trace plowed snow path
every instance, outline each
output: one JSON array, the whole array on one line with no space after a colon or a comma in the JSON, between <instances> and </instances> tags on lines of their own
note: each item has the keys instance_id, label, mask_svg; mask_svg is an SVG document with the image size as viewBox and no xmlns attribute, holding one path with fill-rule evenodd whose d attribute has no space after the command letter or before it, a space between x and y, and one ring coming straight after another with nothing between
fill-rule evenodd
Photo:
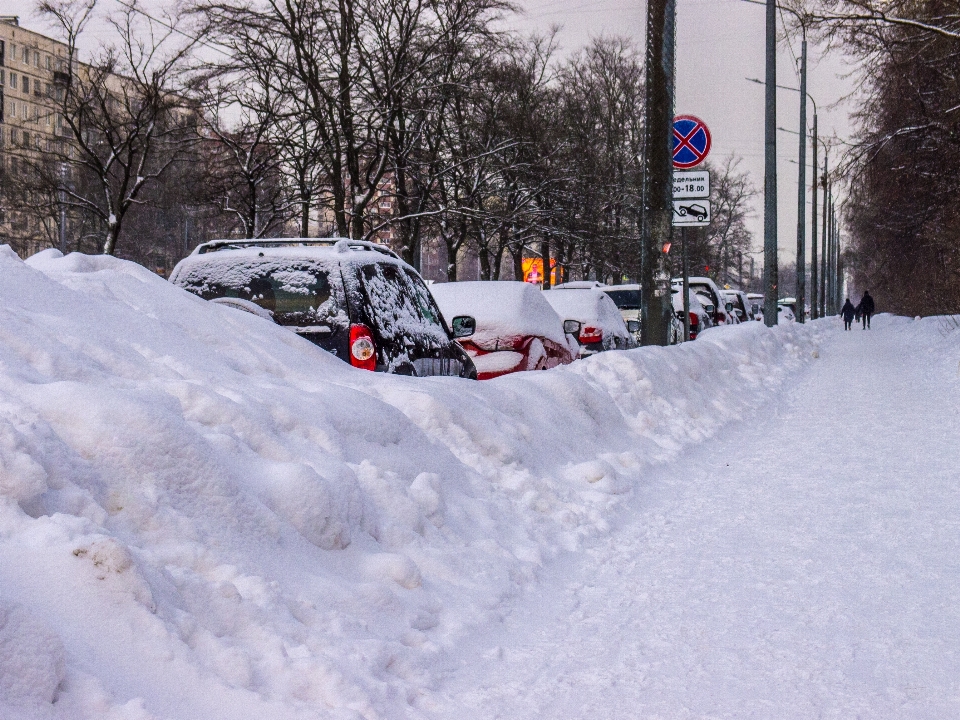
<instances>
[{"instance_id":1,"label":"plowed snow path","mask_svg":"<svg viewBox=\"0 0 960 720\"><path fill-rule=\"evenodd\" d=\"M680 461L653 471L606 542L547 569L539 590L531 593L500 624L463 645L460 665L421 707L437 718L613 719L618 718L960 718L960 382L944 360L917 346L906 326L880 321L870 333L859 330L829 336L818 359L779 403L753 422L736 425Z\"/></svg>"}]
</instances>

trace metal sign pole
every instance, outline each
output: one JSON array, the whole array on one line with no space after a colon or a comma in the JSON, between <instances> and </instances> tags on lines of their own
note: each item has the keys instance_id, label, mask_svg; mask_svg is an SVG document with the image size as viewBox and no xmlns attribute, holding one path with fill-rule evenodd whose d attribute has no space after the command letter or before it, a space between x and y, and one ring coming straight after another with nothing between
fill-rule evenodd
<instances>
[{"instance_id":1,"label":"metal sign pole","mask_svg":"<svg viewBox=\"0 0 960 720\"><path fill-rule=\"evenodd\" d=\"M689 291L688 249L688 231L686 227L681 227L681 233L682 255L682 285L683 301L684 323L684 341L690 341L690 314Z\"/></svg>"}]
</instances>

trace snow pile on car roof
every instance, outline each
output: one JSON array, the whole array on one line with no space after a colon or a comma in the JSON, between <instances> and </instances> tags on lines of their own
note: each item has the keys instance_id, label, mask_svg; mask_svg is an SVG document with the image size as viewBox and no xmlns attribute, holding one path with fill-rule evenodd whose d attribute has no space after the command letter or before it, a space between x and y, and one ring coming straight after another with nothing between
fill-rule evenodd
<instances>
[{"instance_id":1,"label":"snow pile on car roof","mask_svg":"<svg viewBox=\"0 0 960 720\"><path fill-rule=\"evenodd\" d=\"M263 318L199 299L134 264L110 258L44 252L23 264L7 247L0 252L0 718L251 719L423 717L444 670L457 661L458 641L474 625L496 621L547 561L605 532L622 495L641 482L644 467L667 460L764 402L814 351L821 325L766 330L760 323L735 327L683 346L604 354L547 372L518 374L487 382L383 376L352 369L307 341Z\"/></svg>"},{"instance_id":2,"label":"snow pile on car roof","mask_svg":"<svg viewBox=\"0 0 960 720\"><path fill-rule=\"evenodd\" d=\"M614 302L604 291L594 288L562 288L543 292L544 296L563 320L574 319L584 324L602 328L604 335L626 336L627 330L622 315Z\"/></svg>"},{"instance_id":3,"label":"snow pile on car roof","mask_svg":"<svg viewBox=\"0 0 960 720\"><path fill-rule=\"evenodd\" d=\"M477 345L483 347L499 339L527 336L544 337L564 346L566 342L560 318L543 296L539 288L529 283L513 281L492 281L488 282L463 282L434 284L430 289L448 323L456 316L465 315L475 317L478 327L472 339Z\"/></svg>"}]
</instances>

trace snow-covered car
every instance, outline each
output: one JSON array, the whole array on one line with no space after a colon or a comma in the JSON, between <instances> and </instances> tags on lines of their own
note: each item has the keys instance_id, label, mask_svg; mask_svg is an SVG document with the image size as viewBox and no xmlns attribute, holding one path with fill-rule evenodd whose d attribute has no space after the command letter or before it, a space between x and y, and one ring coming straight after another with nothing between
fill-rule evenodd
<instances>
[{"instance_id":1,"label":"snow-covered car","mask_svg":"<svg viewBox=\"0 0 960 720\"><path fill-rule=\"evenodd\" d=\"M697 294L691 289L689 293L690 323L690 339L695 340L701 331L713 326L712 316L705 311ZM682 291L682 287L672 286L672 304L680 326L681 339L682 339L684 311Z\"/></svg>"},{"instance_id":2,"label":"snow-covered car","mask_svg":"<svg viewBox=\"0 0 960 720\"><path fill-rule=\"evenodd\" d=\"M252 312L251 304L260 308L276 322L358 368L415 376L456 376L476 379L475 365L455 339L470 336L476 323L472 317L453 317L449 328L421 276L387 248L373 243L339 239L292 239L272 240L221 240L201 244L174 268L169 281L198 296Z\"/></svg>"},{"instance_id":3,"label":"snow-covered car","mask_svg":"<svg viewBox=\"0 0 960 720\"><path fill-rule=\"evenodd\" d=\"M476 365L479 380L484 380L519 371L543 370L570 363L578 356L579 348L575 337L579 332L579 323L571 322L566 329L572 334L566 333L563 322L538 288L530 283L511 281L477 281L433 284L430 289L445 317L470 316L477 320L474 335L459 341Z\"/></svg>"},{"instance_id":4,"label":"snow-covered car","mask_svg":"<svg viewBox=\"0 0 960 720\"><path fill-rule=\"evenodd\" d=\"M796 316L792 308L788 305L778 305L778 323L789 322L796 322Z\"/></svg>"},{"instance_id":5,"label":"snow-covered car","mask_svg":"<svg viewBox=\"0 0 960 720\"><path fill-rule=\"evenodd\" d=\"M715 325L735 324L739 322L733 312L732 306L728 308L728 302L722 291L710 277L688 277L689 286L696 294L705 296L709 302L704 303L705 310L711 314ZM672 285L682 287L682 278L673 278Z\"/></svg>"},{"instance_id":6,"label":"snow-covered car","mask_svg":"<svg viewBox=\"0 0 960 720\"><path fill-rule=\"evenodd\" d=\"M750 305L751 311L755 320L762 321L763 319L763 310L764 298L763 294L755 293L747 293L747 299Z\"/></svg>"},{"instance_id":7,"label":"snow-covered car","mask_svg":"<svg viewBox=\"0 0 960 720\"><path fill-rule=\"evenodd\" d=\"M794 297L786 297L778 300L778 307L788 307L794 316L794 320L798 314L797 299Z\"/></svg>"},{"instance_id":8,"label":"snow-covered car","mask_svg":"<svg viewBox=\"0 0 960 720\"><path fill-rule=\"evenodd\" d=\"M641 343L641 322L640 318L641 302L640 284L628 284L623 285L609 286L603 285L599 286L614 302L619 310L629 331L637 343ZM568 287L572 284L568 284L564 287Z\"/></svg>"},{"instance_id":9,"label":"snow-covered car","mask_svg":"<svg viewBox=\"0 0 960 720\"><path fill-rule=\"evenodd\" d=\"M568 285L544 291L543 295L564 322L571 320L580 322L579 341L581 358L606 350L635 348L637 344L633 336L628 330L621 314L613 300L599 287L572 287Z\"/></svg>"},{"instance_id":10,"label":"snow-covered car","mask_svg":"<svg viewBox=\"0 0 960 720\"><path fill-rule=\"evenodd\" d=\"M723 291L725 298L733 304L733 312L737 317L740 322L752 321L754 318L751 305L744 292L736 289L728 289Z\"/></svg>"}]
</instances>

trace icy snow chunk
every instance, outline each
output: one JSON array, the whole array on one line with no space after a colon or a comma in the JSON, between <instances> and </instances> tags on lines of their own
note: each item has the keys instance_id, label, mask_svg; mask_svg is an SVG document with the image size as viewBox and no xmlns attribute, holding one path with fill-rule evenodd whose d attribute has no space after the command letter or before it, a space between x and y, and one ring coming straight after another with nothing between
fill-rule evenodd
<instances>
[{"instance_id":1,"label":"icy snow chunk","mask_svg":"<svg viewBox=\"0 0 960 720\"><path fill-rule=\"evenodd\" d=\"M64 649L59 638L19 605L6 605L0 602L0 712L5 708L33 708L54 702L57 698L58 688L64 678Z\"/></svg>"}]
</instances>

